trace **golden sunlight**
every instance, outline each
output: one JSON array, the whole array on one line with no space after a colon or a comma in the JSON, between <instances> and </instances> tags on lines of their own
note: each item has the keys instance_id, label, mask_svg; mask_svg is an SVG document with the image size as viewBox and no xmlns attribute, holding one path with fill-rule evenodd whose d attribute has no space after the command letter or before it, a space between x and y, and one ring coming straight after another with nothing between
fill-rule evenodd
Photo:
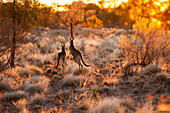
<instances>
[{"instance_id":1,"label":"golden sunlight","mask_svg":"<svg viewBox=\"0 0 170 113\"><path fill-rule=\"evenodd\" d=\"M78 0L39 0L40 2L45 4L49 6L53 3L58 3L60 5L70 4L74 1L80 1ZM110 7L112 8L116 6L116 7L120 5L122 1L123 2L127 2L129 0L119 0L115 2L115 4L109 0L105 0L105 1L109 2L104 5L105 8ZM101 0L81 0L85 3L94 3L98 5L99 5L98 2L99 1Z\"/></svg>"},{"instance_id":2,"label":"golden sunlight","mask_svg":"<svg viewBox=\"0 0 170 113\"><path fill-rule=\"evenodd\" d=\"M39 0L40 2L49 6L53 3L58 3L59 5L63 5L72 3L73 1L73 0ZM75 0L74 1L78 1L79 0Z\"/></svg>"}]
</instances>

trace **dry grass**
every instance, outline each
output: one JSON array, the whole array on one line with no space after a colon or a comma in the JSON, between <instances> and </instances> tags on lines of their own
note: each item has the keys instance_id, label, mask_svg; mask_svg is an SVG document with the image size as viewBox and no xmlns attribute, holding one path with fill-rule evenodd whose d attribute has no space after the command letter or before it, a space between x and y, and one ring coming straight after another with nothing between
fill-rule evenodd
<instances>
[{"instance_id":1,"label":"dry grass","mask_svg":"<svg viewBox=\"0 0 170 113\"><path fill-rule=\"evenodd\" d=\"M38 105L44 105L45 103L45 96L43 95L33 95L35 96L31 97L31 99L28 104L29 105L33 106Z\"/></svg>"},{"instance_id":2,"label":"dry grass","mask_svg":"<svg viewBox=\"0 0 170 113\"><path fill-rule=\"evenodd\" d=\"M154 111L154 106L153 106L151 101L150 101L146 103L145 103L143 107L139 107L135 113L156 113L156 111Z\"/></svg>"},{"instance_id":3,"label":"dry grass","mask_svg":"<svg viewBox=\"0 0 170 113\"><path fill-rule=\"evenodd\" d=\"M28 103L26 99L21 99L15 102L13 100L13 104L17 107L15 108L18 108L20 113L29 113L29 111L26 107L27 103Z\"/></svg>"},{"instance_id":4,"label":"dry grass","mask_svg":"<svg viewBox=\"0 0 170 113\"><path fill-rule=\"evenodd\" d=\"M96 106L90 107L89 112L92 113L125 113L125 109L122 107L121 106L121 100L114 98L107 98L103 100L100 100Z\"/></svg>"},{"instance_id":5,"label":"dry grass","mask_svg":"<svg viewBox=\"0 0 170 113\"><path fill-rule=\"evenodd\" d=\"M79 86L81 82L81 79L72 75L68 75L63 79L62 86L63 87L75 86Z\"/></svg>"},{"instance_id":6,"label":"dry grass","mask_svg":"<svg viewBox=\"0 0 170 113\"><path fill-rule=\"evenodd\" d=\"M161 68L157 65L149 65L147 66L146 66L143 72L143 74L150 74L148 75L152 74L155 74L161 72Z\"/></svg>"},{"instance_id":7,"label":"dry grass","mask_svg":"<svg viewBox=\"0 0 170 113\"><path fill-rule=\"evenodd\" d=\"M28 99L28 97L27 93L26 93L22 91L19 91L15 92L6 92L5 95L4 93L0 99L2 101L16 101L24 98L27 99Z\"/></svg>"},{"instance_id":8,"label":"dry grass","mask_svg":"<svg viewBox=\"0 0 170 113\"><path fill-rule=\"evenodd\" d=\"M0 92L5 91L11 91L12 90L9 85L8 82L4 81L0 81Z\"/></svg>"},{"instance_id":9,"label":"dry grass","mask_svg":"<svg viewBox=\"0 0 170 113\"><path fill-rule=\"evenodd\" d=\"M110 54L114 52L114 51L117 47L117 45L115 41L114 41L116 38L116 36L111 36L103 40L101 44L98 49L98 54L100 58L104 58L108 56Z\"/></svg>"},{"instance_id":10,"label":"dry grass","mask_svg":"<svg viewBox=\"0 0 170 113\"><path fill-rule=\"evenodd\" d=\"M25 91L30 93L33 94L37 93L41 93L45 90L40 86L36 85L30 85L29 87L28 85L25 89Z\"/></svg>"},{"instance_id":11,"label":"dry grass","mask_svg":"<svg viewBox=\"0 0 170 113\"><path fill-rule=\"evenodd\" d=\"M169 74L167 70L163 70L158 66L162 65L150 65L138 71L131 76L127 76L127 79L122 78L121 67L128 63L125 58L124 59L120 50L116 45L115 41L121 33L126 31L122 29L112 29L94 30L94 34L90 34L90 29L86 29L89 34L85 34L83 30L75 31L79 35L75 34L75 45L77 49L81 50L86 63L92 65L89 67L83 67L82 72L78 71L78 65L72 60L69 54L69 46L70 44L68 35L69 31L65 29L63 30L53 30L42 28L31 31L28 37L31 43L22 46L19 50L22 54L19 61L15 62L23 67L16 66L16 69L9 69L2 73L0 73L0 90L2 91L0 94L0 112L1 108L9 112L13 111L13 107L8 109L7 103L12 103L14 107L18 108L21 113L37 112L46 113L50 113L54 112L61 113L83 113L87 112L92 113L134 113L135 111L138 113L157 112L153 110L154 105L149 102L145 104L146 100L145 95L155 93L160 87L166 89L163 93L159 92L159 95L169 95L168 86L164 88L165 82L169 79ZM61 64L56 71L54 68L57 58L57 54L61 49L60 44L65 42L67 54L66 63L63 68ZM49 75L44 73L51 69L51 73ZM166 101L160 99L163 106ZM58 73L53 74L54 70ZM162 105L158 107L161 109ZM120 60L124 60L121 63ZM5 101L5 104L1 101Z\"/></svg>"}]
</instances>

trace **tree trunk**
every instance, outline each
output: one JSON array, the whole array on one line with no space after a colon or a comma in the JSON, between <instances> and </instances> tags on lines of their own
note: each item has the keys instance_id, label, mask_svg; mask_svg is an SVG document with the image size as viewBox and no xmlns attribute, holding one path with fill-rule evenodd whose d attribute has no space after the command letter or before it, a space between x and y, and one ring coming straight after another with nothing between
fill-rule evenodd
<instances>
[{"instance_id":1,"label":"tree trunk","mask_svg":"<svg viewBox=\"0 0 170 113\"><path fill-rule=\"evenodd\" d=\"M14 0L13 3L13 35L12 40L11 53L11 63L10 61L11 68L14 68L15 66L14 62L15 58L15 54L16 44L16 28L15 30L16 22L16 13L15 6L16 0Z\"/></svg>"}]
</instances>

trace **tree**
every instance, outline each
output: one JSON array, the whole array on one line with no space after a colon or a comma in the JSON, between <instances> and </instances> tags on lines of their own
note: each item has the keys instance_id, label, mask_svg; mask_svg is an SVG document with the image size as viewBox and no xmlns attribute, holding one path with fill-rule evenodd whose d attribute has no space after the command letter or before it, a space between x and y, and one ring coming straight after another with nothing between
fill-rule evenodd
<instances>
[{"instance_id":1,"label":"tree","mask_svg":"<svg viewBox=\"0 0 170 113\"><path fill-rule=\"evenodd\" d=\"M167 15L163 15L165 9L169 10L168 9L169 3L168 1L161 2L163 1L157 0L128 0L128 2L126 3L121 4L121 8L122 6L121 10L119 6L117 9L119 9L115 12L119 14L119 15L123 15L127 17L124 17L129 20L127 21L129 24L130 25L134 24L132 23L136 21L138 21L136 20L140 17L144 17L149 19L149 22L155 21L157 23L157 27L162 27L161 25L165 22L163 21L162 21L163 23L160 23L162 22L158 20L161 20L162 16L165 16L162 18L167 19L165 18L169 16Z\"/></svg>"},{"instance_id":2,"label":"tree","mask_svg":"<svg viewBox=\"0 0 170 113\"><path fill-rule=\"evenodd\" d=\"M80 22L84 21L84 6L85 6L83 2L84 1L80 1L76 2L75 1L70 5L65 5L65 10L60 17L61 17L62 22L63 22L67 25L71 24L69 23L74 23L74 25Z\"/></svg>"},{"instance_id":3,"label":"tree","mask_svg":"<svg viewBox=\"0 0 170 113\"><path fill-rule=\"evenodd\" d=\"M13 23L12 21L13 25L13 34L12 41L11 54L11 63L10 61L11 65L10 63L12 69L13 68L15 67L14 62L15 56L16 42L16 28L15 30L16 22L16 9L15 8L16 0L14 0L13 3L13 12L12 19Z\"/></svg>"},{"instance_id":4,"label":"tree","mask_svg":"<svg viewBox=\"0 0 170 113\"><path fill-rule=\"evenodd\" d=\"M117 16L115 12L109 12L111 13L106 13L103 18L103 23L104 21L105 26L109 27L113 27L119 25L120 27L120 23L119 22L121 18L118 14Z\"/></svg>"},{"instance_id":5,"label":"tree","mask_svg":"<svg viewBox=\"0 0 170 113\"><path fill-rule=\"evenodd\" d=\"M43 25L45 27L47 27L49 24L49 18L51 14L52 10L52 7L50 6L48 6L44 4L42 4L40 9L39 16L40 14L39 19L39 20L42 26Z\"/></svg>"},{"instance_id":6,"label":"tree","mask_svg":"<svg viewBox=\"0 0 170 113\"><path fill-rule=\"evenodd\" d=\"M108 1L102 0L98 1L99 4L102 9L104 9L104 6L107 2L108 4Z\"/></svg>"},{"instance_id":7,"label":"tree","mask_svg":"<svg viewBox=\"0 0 170 113\"><path fill-rule=\"evenodd\" d=\"M3 61L4 65L4 67L8 67L9 64L11 68L14 68L15 66L16 55L16 51L20 44L22 44L24 36L25 31L26 31L35 26L36 24L35 20L36 16L35 12L32 9L32 4L31 0L26 0L20 1L15 0L7 2L1 4L0 11L0 47L2 48L0 52L1 59L2 57L6 60Z\"/></svg>"}]
</instances>

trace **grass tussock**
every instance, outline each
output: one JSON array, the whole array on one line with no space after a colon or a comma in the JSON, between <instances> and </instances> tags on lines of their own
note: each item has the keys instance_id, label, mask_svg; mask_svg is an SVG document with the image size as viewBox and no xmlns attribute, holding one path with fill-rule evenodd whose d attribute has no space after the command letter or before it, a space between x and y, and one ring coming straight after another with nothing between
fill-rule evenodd
<instances>
[{"instance_id":1,"label":"grass tussock","mask_svg":"<svg viewBox=\"0 0 170 113\"><path fill-rule=\"evenodd\" d=\"M37 93L41 93L45 90L40 86L38 85L31 85L27 87L26 86L25 91L30 93L33 94Z\"/></svg>"},{"instance_id":2,"label":"grass tussock","mask_svg":"<svg viewBox=\"0 0 170 113\"><path fill-rule=\"evenodd\" d=\"M72 75L69 75L67 76L63 79L62 86L63 87L75 86L79 86L81 81L81 79Z\"/></svg>"},{"instance_id":3,"label":"grass tussock","mask_svg":"<svg viewBox=\"0 0 170 113\"><path fill-rule=\"evenodd\" d=\"M98 54L100 58L104 58L108 56L109 55L114 52L115 49L117 49L117 45L115 41L113 40L117 37L115 36L111 36L107 38L103 40L103 41L99 47L98 50Z\"/></svg>"},{"instance_id":4,"label":"grass tussock","mask_svg":"<svg viewBox=\"0 0 170 113\"><path fill-rule=\"evenodd\" d=\"M28 105L34 106L37 105L44 105L45 104L45 100L46 100L44 96L45 95L34 95L29 102Z\"/></svg>"},{"instance_id":5,"label":"grass tussock","mask_svg":"<svg viewBox=\"0 0 170 113\"><path fill-rule=\"evenodd\" d=\"M37 75L41 75L43 71L42 69L36 66L30 65L32 66L27 67L33 72L33 74Z\"/></svg>"},{"instance_id":6,"label":"grass tussock","mask_svg":"<svg viewBox=\"0 0 170 113\"><path fill-rule=\"evenodd\" d=\"M161 68L157 65L149 65L147 66L146 66L143 72L143 74L150 74L148 75L152 74L155 74L161 72Z\"/></svg>"},{"instance_id":7,"label":"grass tussock","mask_svg":"<svg viewBox=\"0 0 170 113\"><path fill-rule=\"evenodd\" d=\"M165 82L168 78L167 77L168 75L164 73L159 73L161 74L157 74L153 79L152 82L155 83L161 83Z\"/></svg>"},{"instance_id":8,"label":"grass tussock","mask_svg":"<svg viewBox=\"0 0 170 113\"><path fill-rule=\"evenodd\" d=\"M93 113L125 113L125 109L121 106L121 100L114 98L107 98L103 100L100 100L98 104L96 106L92 106L90 107L88 112Z\"/></svg>"},{"instance_id":9,"label":"grass tussock","mask_svg":"<svg viewBox=\"0 0 170 113\"><path fill-rule=\"evenodd\" d=\"M50 80L45 76L33 76L30 78L30 82L29 80L30 84L32 84L39 85L45 89L47 89L47 87L49 83Z\"/></svg>"},{"instance_id":10,"label":"grass tussock","mask_svg":"<svg viewBox=\"0 0 170 113\"><path fill-rule=\"evenodd\" d=\"M18 91L16 92L6 92L5 95L4 93L0 99L2 101L16 101L21 99L25 99L23 98L28 99L28 97L27 93L26 93L22 91Z\"/></svg>"},{"instance_id":11,"label":"grass tussock","mask_svg":"<svg viewBox=\"0 0 170 113\"><path fill-rule=\"evenodd\" d=\"M156 70L154 67L154 72L152 68L152 71L150 71L147 69L143 72L134 74L133 76L129 77L128 77L127 81L133 85L134 87L138 87L148 89L156 89L162 85L163 85L166 80L168 80L168 74L164 73L157 73L159 68L156 68ZM150 67L149 69L151 69Z\"/></svg>"},{"instance_id":12,"label":"grass tussock","mask_svg":"<svg viewBox=\"0 0 170 113\"><path fill-rule=\"evenodd\" d=\"M10 87L8 82L6 81L0 81L0 92L5 91L11 91L12 89Z\"/></svg>"},{"instance_id":13,"label":"grass tussock","mask_svg":"<svg viewBox=\"0 0 170 113\"><path fill-rule=\"evenodd\" d=\"M18 90L23 90L29 93L29 94L33 94L38 93L40 94L47 91L47 88L49 83L49 79L47 77L43 76L33 76L30 78L24 83L19 86Z\"/></svg>"},{"instance_id":14,"label":"grass tussock","mask_svg":"<svg viewBox=\"0 0 170 113\"><path fill-rule=\"evenodd\" d=\"M152 102L148 101L150 102L145 103L143 107L138 107L136 112L134 113L156 113L156 111L154 111L154 105L153 107Z\"/></svg>"}]
</instances>

